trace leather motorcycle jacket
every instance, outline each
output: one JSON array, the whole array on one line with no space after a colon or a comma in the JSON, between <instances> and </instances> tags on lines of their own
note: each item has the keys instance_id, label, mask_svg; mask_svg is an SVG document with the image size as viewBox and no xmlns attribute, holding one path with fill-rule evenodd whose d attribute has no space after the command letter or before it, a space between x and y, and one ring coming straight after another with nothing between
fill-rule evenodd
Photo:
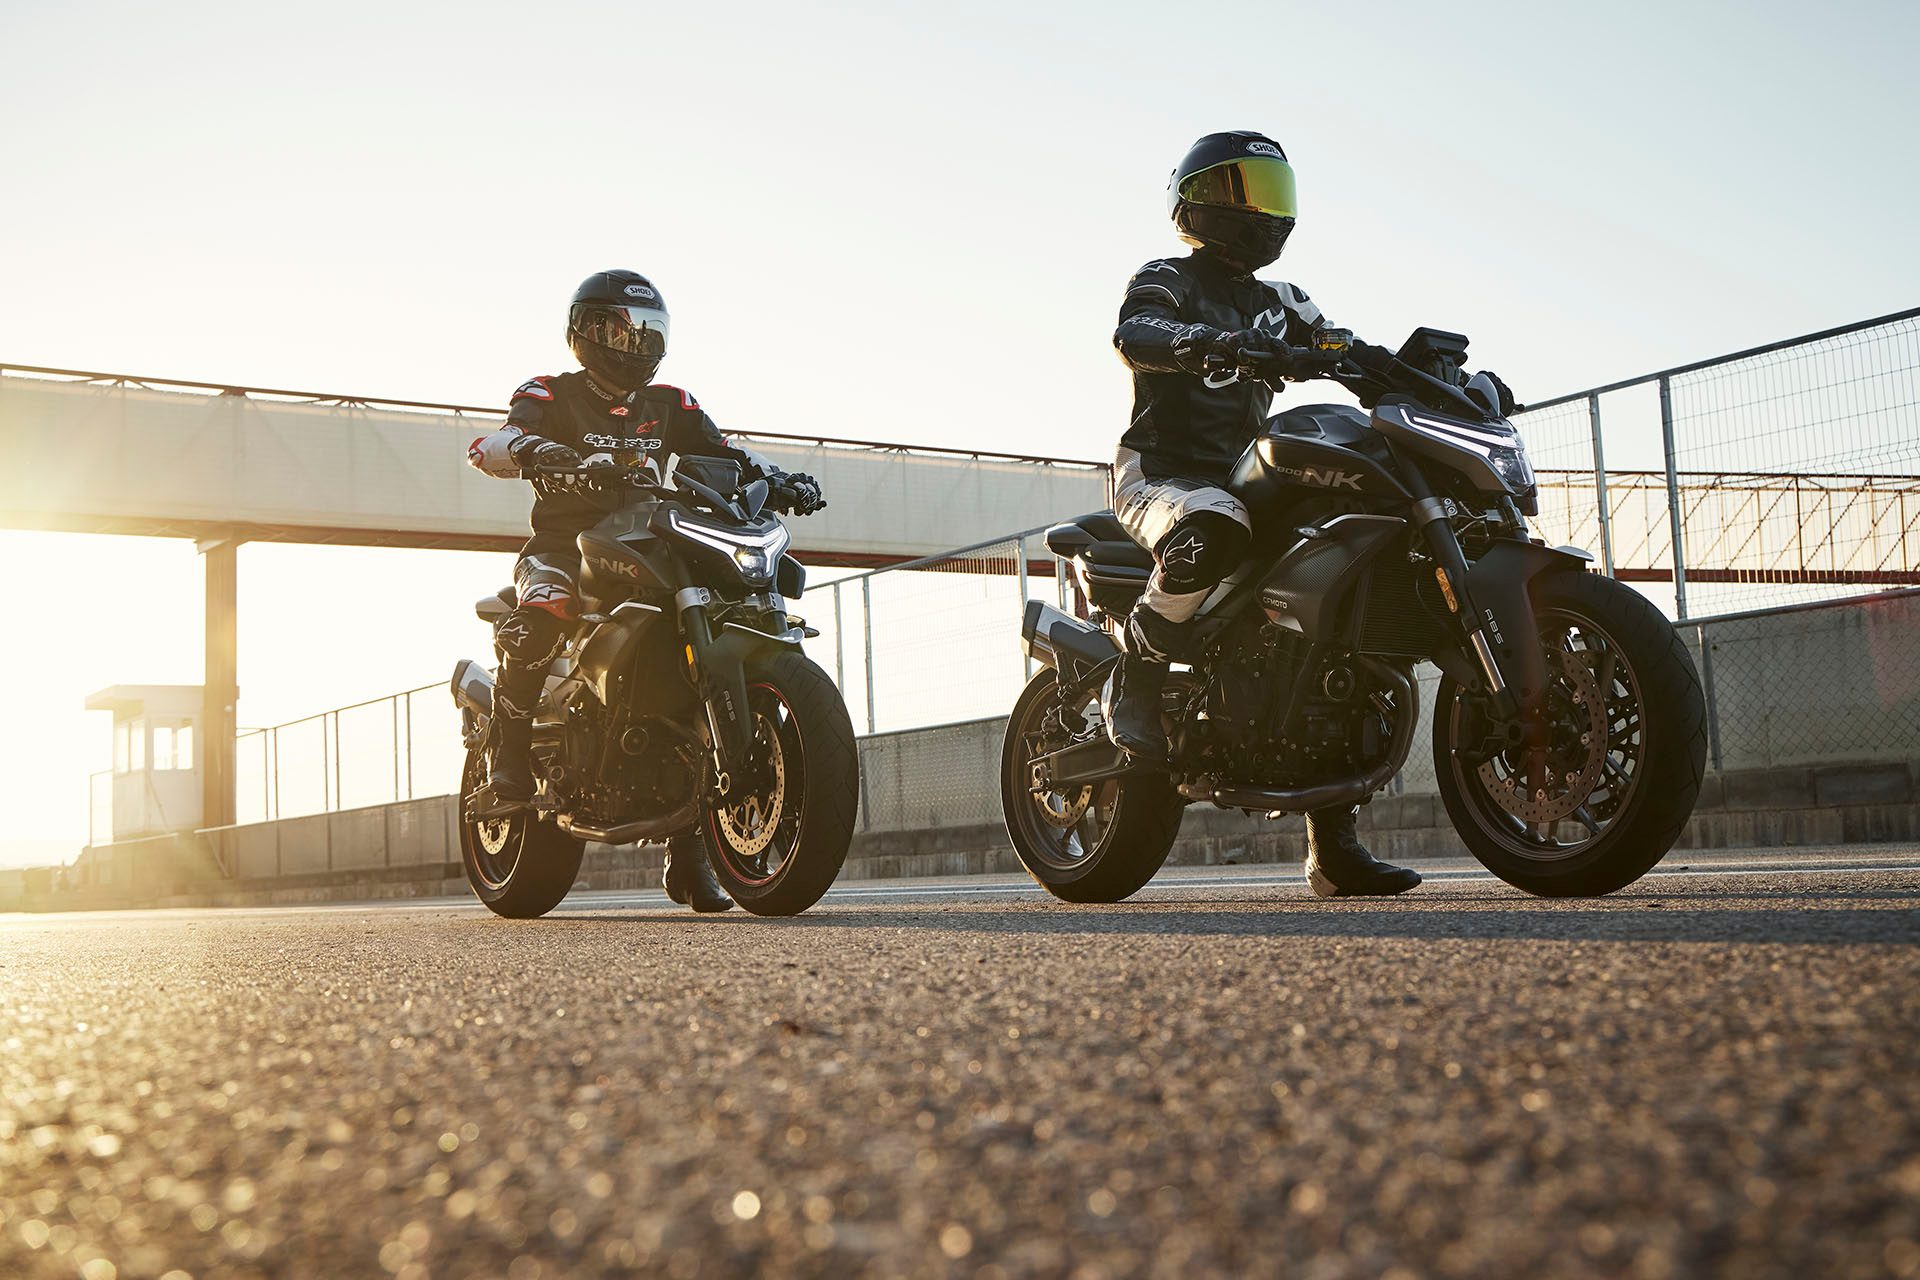
<instances>
[{"instance_id":1,"label":"leather motorcycle jacket","mask_svg":"<svg viewBox=\"0 0 1920 1280\"><path fill-rule=\"evenodd\" d=\"M545 439L569 446L584 460L606 459L629 467L650 463L663 478L671 455L690 455L730 458L740 462L752 478L773 472L751 453L730 444L690 393L666 384L650 384L625 395L602 389L584 370L530 379L515 390L504 425L472 442L468 451L470 464L496 477L516 478L531 440ZM573 549L575 536L599 523L606 509L587 494L562 486L537 483L528 551Z\"/></svg>"},{"instance_id":2,"label":"leather motorcycle jacket","mask_svg":"<svg viewBox=\"0 0 1920 1280\"><path fill-rule=\"evenodd\" d=\"M1113 340L1118 353L1133 372L1134 400L1132 419L1120 445L1138 454L1142 470L1148 479L1179 477L1223 484L1241 453L1262 427L1271 406L1274 388L1231 369L1205 373L1194 355L1222 334L1258 328L1290 346L1305 347L1314 332L1329 325L1316 303L1293 284L1261 281L1235 270L1204 250L1185 257L1157 260L1142 267L1130 280Z\"/></svg>"}]
</instances>

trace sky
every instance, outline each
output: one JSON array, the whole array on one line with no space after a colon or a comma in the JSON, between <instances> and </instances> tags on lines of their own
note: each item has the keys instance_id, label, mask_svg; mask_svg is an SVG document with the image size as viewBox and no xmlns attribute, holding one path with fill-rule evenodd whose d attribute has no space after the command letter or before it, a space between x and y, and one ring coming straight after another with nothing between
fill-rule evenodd
<instances>
[{"instance_id":1,"label":"sky","mask_svg":"<svg viewBox=\"0 0 1920 1280\"><path fill-rule=\"evenodd\" d=\"M1180 250L1165 218L1165 175L1196 135L1224 128L1258 128L1282 141L1298 170L1302 220L1273 276L1300 283L1337 322L1384 343L1423 323L1468 332L1474 355L1530 400L1914 304L1920 249L1910 230L1920 179L1906 157L1920 117L1910 78L1920 10L1906 3L1461 3L974 4L942 10L877 4L503 5L156 6L0 0L0 362L466 403L498 403L528 375L563 370L566 296L592 270L627 265L653 276L674 311L674 348L662 376L693 389L723 426L1101 458L1124 425L1129 385L1108 344L1123 282L1145 260ZM0 634L0 666L22 684L8 722L37 726L0 746L0 865L69 852L85 838L84 773L105 763L105 716L79 710L84 693L108 683L198 681L200 602L196 556L185 543L0 532L0 563L120 583L141 603L49 648L53 620L30 604ZM441 678L452 656L485 647L466 605L507 578L504 557L252 546L242 551L242 721L259 724Z\"/></svg>"}]
</instances>

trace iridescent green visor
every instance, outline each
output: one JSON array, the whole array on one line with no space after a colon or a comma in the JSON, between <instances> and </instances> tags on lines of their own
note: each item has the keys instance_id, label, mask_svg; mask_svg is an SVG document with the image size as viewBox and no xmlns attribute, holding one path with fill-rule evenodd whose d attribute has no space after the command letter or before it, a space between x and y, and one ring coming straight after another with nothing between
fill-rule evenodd
<instances>
[{"instance_id":1,"label":"iridescent green visor","mask_svg":"<svg viewBox=\"0 0 1920 1280\"><path fill-rule=\"evenodd\" d=\"M1281 218L1295 218L1297 214L1294 172L1285 160L1271 157L1249 156L1218 164L1188 175L1171 194L1175 203L1182 201L1209 206L1234 208Z\"/></svg>"}]
</instances>

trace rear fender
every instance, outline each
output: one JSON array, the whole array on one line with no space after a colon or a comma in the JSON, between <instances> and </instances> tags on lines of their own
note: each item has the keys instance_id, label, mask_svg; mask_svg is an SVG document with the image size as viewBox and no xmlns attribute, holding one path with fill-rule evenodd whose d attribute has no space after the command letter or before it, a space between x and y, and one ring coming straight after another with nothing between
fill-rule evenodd
<instances>
[{"instance_id":1,"label":"rear fender","mask_svg":"<svg viewBox=\"0 0 1920 1280\"><path fill-rule=\"evenodd\" d=\"M1024 614L1022 628L1022 646L1028 656L1074 680L1082 678L1096 666L1116 656L1121 650L1108 633L1088 622L1068 615L1038 600L1028 600Z\"/></svg>"}]
</instances>

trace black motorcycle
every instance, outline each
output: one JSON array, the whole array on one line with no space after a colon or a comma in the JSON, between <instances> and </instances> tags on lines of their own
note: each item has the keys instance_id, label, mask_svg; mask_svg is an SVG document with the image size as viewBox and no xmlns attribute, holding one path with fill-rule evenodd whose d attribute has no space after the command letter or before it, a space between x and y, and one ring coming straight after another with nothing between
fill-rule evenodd
<instances>
[{"instance_id":1,"label":"black motorcycle","mask_svg":"<svg viewBox=\"0 0 1920 1280\"><path fill-rule=\"evenodd\" d=\"M1529 538L1525 515L1538 515L1535 473L1489 379L1461 374L1467 339L1422 328L1395 355L1328 332L1304 353L1374 409L1312 404L1275 415L1238 461L1228 487L1254 515L1253 553L1208 599L1196 623L1195 663L1169 677L1161 705L1172 756L1155 767L1134 760L1107 739L1097 696L1119 653L1110 631L1141 595L1154 562L1107 511L1050 528L1047 545L1070 562L1094 614L1089 622L1029 601L1022 628L1026 652L1043 665L1015 703L1004 742L1001 784L1007 828L1022 862L1045 889L1069 902L1116 902L1144 886L1163 863L1190 802L1275 816L1364 802L1388 785L1407 759L1418 717L1416 662L1440 668L1431 750L1446 813L1471 853L1503 881L1544 896L1603 895L1636 881L1665 855L1690 815L1702 781L1706 736L1703 692L1691 657L1667 619L1637 591L1587 570L1589 554ZM1258 375L1269 356L1240 352L1242 375Z\"/></svg>"},{"instance_id":2,"label":"black motorcycle","mask_svg":"<svg viewBox=\"0 0 1920 1280\"><path fill-rule=\"evenodd\" d=\"M467 748L460 839L464 869L475 894L498 915L530 919L551 910L573 885L587 840L616 844L672 840L677 856L708 855L721 884L748 910L760 915L795 915L815 903L835 881L851 841L859 791L858 757L850 720L833 680L802 653L802 638L814 634L788 607L804 590L805 568L787 552L789 532L768 509L769 487L729 459L681 457L664 487L651 472L597 466L537 468L528 475L595 495L608 514L580 536L582 613L564 654L555 662L534 721L535 796L531 808L498 819L475 817L472 800L484 783L494 680L472 659L458 662L451 682ZM475 606L480 618L497 626L515 602L511 587Z\"/></svg>"}]
</instances>

